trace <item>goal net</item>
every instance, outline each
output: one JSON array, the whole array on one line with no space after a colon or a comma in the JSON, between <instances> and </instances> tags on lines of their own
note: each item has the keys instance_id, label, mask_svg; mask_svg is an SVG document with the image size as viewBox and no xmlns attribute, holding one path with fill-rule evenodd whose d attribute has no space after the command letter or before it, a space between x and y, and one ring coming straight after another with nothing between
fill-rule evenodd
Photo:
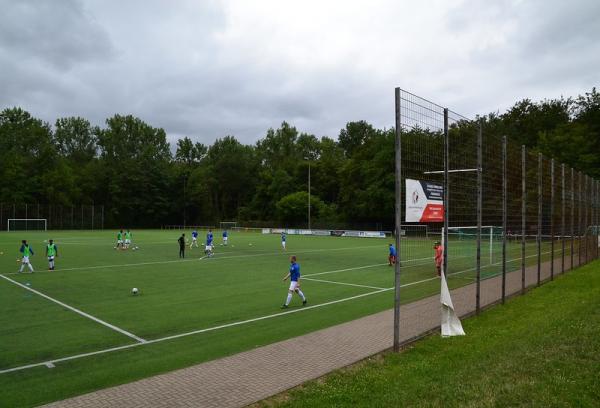
<instances>
[{"instance_id":1,"label":"goal net","mask_svg":"<svg viewBox=\"0 0 600 408\"><path fill-rule=\"evenodd\" d=\"M427 239L429 236L428 225L420 225L414 224L416 225L401 225L401 236L408 238L423 238Z\"/></svg>"},{"instance_id":2,"label":"goal net","mask_svg":"<svg viewBox=\"0 0 600 408\"><path fill-rule=\"evenodd\" d=\"M47 231L47 219L8 219L7 226L7 231L23 231L32 230Z\"/></svg>"},{"instance_id":3,"label":"goal net","mask_svg":"<svg viewBox=\"0 0 600 408\"><path fill-rule=\"evenodd\" d=\"M221 221L219 224L220 229L223 230L230 230L236 228L237 228L237 222L235 221Z\"/></svg>"},{"instance_id":4,"label":"goal net","mask_svg":"<svg viewBox=\"0 0 600 408\"><path fill-rule=\"evenodd\" d=\"M486 259L489 260L489 264L493 264L501 259L502 251L502 244L503 228L498 226L481 226L481 257L482 261ZM476 248L478 226L459 226L457 227L448 227L448 240L451 246L455 242L466 248ZM443 229L442 236L443 238Z\"/></svg>"}]
</instances>

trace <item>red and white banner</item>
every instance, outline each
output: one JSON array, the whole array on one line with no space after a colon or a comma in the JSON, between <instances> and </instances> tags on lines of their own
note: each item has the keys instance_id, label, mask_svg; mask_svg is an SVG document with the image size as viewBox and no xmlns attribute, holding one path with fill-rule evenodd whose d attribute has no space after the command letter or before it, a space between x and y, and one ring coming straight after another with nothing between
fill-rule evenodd
<instances>
[{"instance_id":1,"label":"red and white banner","mask_svg":"<svg viewBox=\"0 0 600 408\"><path fill-rule=\"evenodd\" d=\"M405 179L406 191L405 222L443 222L444 217L443 194L443 185L424 181L409 179Z\"/></svg>"}]
</instances>

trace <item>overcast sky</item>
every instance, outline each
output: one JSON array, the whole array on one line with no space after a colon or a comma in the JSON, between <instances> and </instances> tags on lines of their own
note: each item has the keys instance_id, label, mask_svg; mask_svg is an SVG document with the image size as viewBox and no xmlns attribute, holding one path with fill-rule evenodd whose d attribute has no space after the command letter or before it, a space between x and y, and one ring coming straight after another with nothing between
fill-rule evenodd
<instances>
[{"instance_id":1,"label":"overcast sky","mask_svg":"<svg viewBox=\"0 0 600 408\"><path fill-rule=\"evenodd\" d=\"M99 125L115 113L136 115L153 126L165 128L171 142L184 135L207 144L230 133L246 144L262 138L269 127L277 128L284 119L304 132L335 137L348 121L364 119L381 128L394 125L394 87L399 86L467 116L504 110L522 98L540 99L581 94L600 84L600 0L412 1L386 0L353 1L301 0L144 1L70 0L44 1L0 0L0 109L17 105L52 123L60 116L82 116Z\"/></svg>"}]
</instances>

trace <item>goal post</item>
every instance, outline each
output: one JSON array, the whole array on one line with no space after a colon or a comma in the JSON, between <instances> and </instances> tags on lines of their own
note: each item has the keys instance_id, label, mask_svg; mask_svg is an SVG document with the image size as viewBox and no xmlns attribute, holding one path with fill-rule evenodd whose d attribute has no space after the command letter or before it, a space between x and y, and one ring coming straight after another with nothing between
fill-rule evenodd
<instances>
[{"instance_id":1,"label":"goal post","mask_svg":"<svg viewBox=\"0 0 600 408\"><path fill-rule=\"evenodd\" d=\"M219 224L219 228L222 230L229 230L237 228L237 222L235 221L221 221Z\"/></svg>"},{"instance_id":2,"label":"goal post","mask_svg":"<svg viewBox=\"0 0 600 408\"><path fill-rule=\"evenodd\" d=\"M502 244L503 228L499 226L481 226L481 234L482 250L484 244L489 247L489 263L494 264L494 253L502 251L500 247L496 250L494 246ZM448 227L448 239L454 241L476 242L477 238L477 226L457 226L455 227ZM442 237L444 237L444 231L442 227ZM443 243L443 244L445 248L445 243Z\"/></svg>"},{"instance_id":3,"label":"goal post","mask_svg":"<svg viewBox=\"0 0 600 408\"><path fill-rule=\"evenodd\" d=\"M422 238L429 239L429 230L428 225L424 224L413 224L409 225L401 225L401 236L405 238Z\"/></svg>"},{"instance_id":4,"label":"goal post","mask_svg":"<svg viewBox=\"0 0 600 408\"><path fill-rule=\"evenodd\" d=\"M47 219L14 219L7 219L7 231L26 231L30 230L45 231L47 230Z\"/></svg>"}]
</instances>

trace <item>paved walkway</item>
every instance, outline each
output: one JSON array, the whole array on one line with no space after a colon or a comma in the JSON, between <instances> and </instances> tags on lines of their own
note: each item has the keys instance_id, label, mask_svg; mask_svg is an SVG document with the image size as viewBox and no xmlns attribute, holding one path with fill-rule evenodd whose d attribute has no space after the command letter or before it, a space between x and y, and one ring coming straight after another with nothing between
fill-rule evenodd
<instances>
[{"instance_id":1,"label":"paved walkway","mask_svg":"<svg viewBox=\"0 0 600 408\"><path fill-rule=\"evenodd\" d=\"M393 310L388 310L356 320L287 340L198 365L46 405L48 407L183 407L241 407L266 398L388 349L392 346ZM401 341L406 342L440 326L440 313L439 294L401 307ZM451 291L457 314L463 316L473 312L475 305L475 283ZM481 305L485 306L498 301L501 295L501 276L481 281ZM507 295L518 293L521 289L521 271L507 274L506 287ZM526 287L537 283L537 266L526 269ZM541 280L550 278L550 261L541 267ZM560 273L561 266L559 258L555 263L555 273ZM294 354L293 349L302 351Z\"/></svg>"}]
</instances>

